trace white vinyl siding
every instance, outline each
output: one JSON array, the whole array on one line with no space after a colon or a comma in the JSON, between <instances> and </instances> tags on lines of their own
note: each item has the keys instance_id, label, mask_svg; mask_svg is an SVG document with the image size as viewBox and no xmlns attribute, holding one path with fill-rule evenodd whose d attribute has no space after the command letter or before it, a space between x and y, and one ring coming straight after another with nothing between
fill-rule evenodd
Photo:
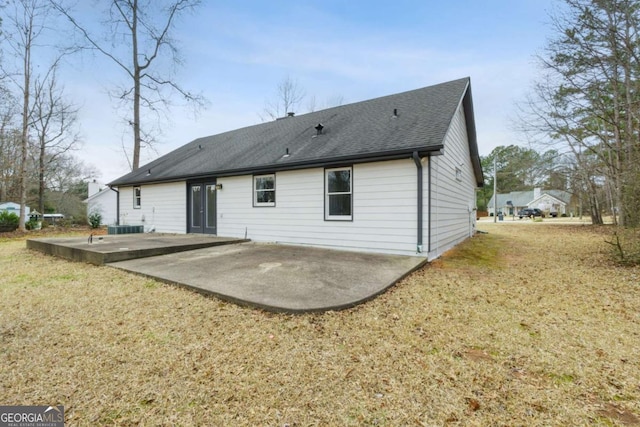
<instances>
[{"instance_id":1,"label":"white vinyl siding","mask_svg":"<svg viewBox=\"0 0 640 427\"><path fill-rule=\"evenodd\" d=\"M450 127L444 141L444 155L431 157L432 177L432 215L431 246L428 259L436 258L460 242L473 235L476 223L475 200L475 191L476 187L474 171L470 159L469 145L463 108L461 106L454 116ZM427 242L427 220L425 217L425 234L424 241ZM428 176L425 172L425 185L428 185ZM427 202L425 197L425 206Z\"/></svg>"},{"instance_id":2,"label":"white vinyl siding","mask_svg":"<svg viewBox=\"0 0 640 427\"><path fill-rule=\"evenodd\" d=\"M342 249L416 255L416 225L417 221L416 168L412 159L353 165L352 184L352 221L325 221L325 170L322 168L277 172L277 205L271 209L252 209L252 176L222 177L216 181L223 184L223 190L218 191L218 235L233 237L247 237L255 241L303 244Z\"/></svg>"},{"instance_id":3,"label":"white vinyl siding","mask_svg":"<svg viewBox=\"0 0 640 427\"><path fill-rule=\"evenodd\" d=\"M144 225L145 231L149 231L153 229L157 232L176 233L186 233L186 182L180 182L174 183L141 185L141 193L144 198L139 208L134 209L132 204L122 202L134 199L134 187L119 187L120 207L120 225Z\"/></svg>"}]
</instances>

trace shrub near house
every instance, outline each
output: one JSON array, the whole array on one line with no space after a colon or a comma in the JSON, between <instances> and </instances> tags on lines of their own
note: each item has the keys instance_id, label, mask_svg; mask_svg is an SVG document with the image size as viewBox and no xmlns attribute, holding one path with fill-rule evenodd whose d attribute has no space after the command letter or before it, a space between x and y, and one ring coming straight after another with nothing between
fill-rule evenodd
<instances>
[{"instance_id":1,"label":"shrub near house","mask_svg":"<svg viewBox=\"0 0 640 427\"><path fill-rule=\"evenodd\" d=\"M0 232L8 232L13 231L17 229L19 224L19 217L15 213L6 211L0 211Z\"/></svg>"}]
</instances>

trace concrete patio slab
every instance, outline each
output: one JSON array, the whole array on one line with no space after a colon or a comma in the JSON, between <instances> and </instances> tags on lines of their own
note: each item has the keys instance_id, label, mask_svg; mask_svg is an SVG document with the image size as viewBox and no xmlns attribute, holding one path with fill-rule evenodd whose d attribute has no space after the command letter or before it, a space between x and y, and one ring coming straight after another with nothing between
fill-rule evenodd
<instances>
[{"instance_id":1,"label":"concrete patio slab","mask_svg":"<svg viewBox=\"0 0 640 427\"><path fill-rule=\"evenodd\" d=\"M214 295L224 300L272 311L297 313L302 312L336 310L351 307L377 296L408 274L426 263L426 258L341 251L287 245L252 243L233 244L140 259L124 261L108 264L114 267L192 289L202 293Z\"/></svg>"},{"instance_id":2,"label":"concrete patio slab","mask_svg":"<svg viewBox=\"0 0 640 427\"><path fill-rule=\"evenodd\" d=\"M197 249L214 246L231 244L248 241L249 240L203 235L146 234L123 234L117 235L93 236L90 243L89 235L85 238L51 238L31 239L27 240L27 248L36 250L73 261L77 261L100 265L112 262L149 257Z\"/></svg>"}]
</instances>

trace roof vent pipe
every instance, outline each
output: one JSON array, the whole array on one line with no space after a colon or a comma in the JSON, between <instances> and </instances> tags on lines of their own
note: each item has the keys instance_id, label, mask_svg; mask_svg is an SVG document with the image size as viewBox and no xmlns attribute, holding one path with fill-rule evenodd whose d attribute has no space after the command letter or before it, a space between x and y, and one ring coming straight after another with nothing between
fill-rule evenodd
<instances>
[{"instance_id":1,"label":"roof vent pipe","mask_svg":"<svg viewBox=\"0 0 640 427\"><path fill-rule=\"evenodd\" d=\"M320 122L315 128L318 136L322 134L322 131L324 127Z\"/></svg>"},{"instance_id":2,"label":"roof vent pipe","mask_svg":"<svg viewBox=\"0 0 640 427\"><path fill-rule=\"evenodd\" d=\"M397 118L398 116L398 109L396 108L394 108L393 113L393 118Z\"/></svg>"},{"instance_id":3,"label":"roof vent pipe","mask_svg":"<svg viewBox=\"0 0 640 427\"><path fill-rule=\"evenodd\" d=\"M287 112L287 116L290 117L294 117L295 113L296 112Z\"/></svg>"}]
</instances>

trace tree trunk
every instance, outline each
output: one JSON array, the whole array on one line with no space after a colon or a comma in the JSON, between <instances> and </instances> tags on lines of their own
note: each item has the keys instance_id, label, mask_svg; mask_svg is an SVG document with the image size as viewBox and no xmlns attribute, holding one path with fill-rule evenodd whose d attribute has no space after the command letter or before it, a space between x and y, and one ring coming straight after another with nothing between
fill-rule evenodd
<instances>
[{"instance_id":1,"label":"tree trunk","mask_svg":"<svg viewBox=\"0 0 640 427\"><path fill-rule=\"evenodd\" d=\"M20 153L20 167L19 171L20 191L20 208L19 229L26 232L25 215L26 217L27 182L27 175L26 177L29 131L29 114L30 92L30 65L31 41L30 32L33 25L28 25L29 32L26 36L25 51L23 61L24 71L23 102L22 127Z\"/></svg>"},{"instance_id":2,"label":"tree trunk","mask_svg":"<svg viewBox=\"0 0 640 427\"><path fill-rule=\"evenodd\" d=\"M38 167L39 175L38 209L40 214L44 214L44 204L45 182L45 151L46 145L42 140L40 143L39 163Z\"/></svg>"},{"instance_id":3,"label":"tree trunk","mask_svg":"<svg viewBox=\"0 0 640 427\"><path fill-rule=\"evenodd\" d=\"M590 212L593 225L602 225L603 223L601 212L600 205L597 192L598 186L590 179L588 180L589 188L589 196Z\"/></svg>"},{"instance_id":4,"label":"tree trunk","mask_svg":"<svg viewBox=\"0 0 640 427\"><path fill-rule=\"evenodd\" d=\"M140 83L141 73L139 64L138 53L137 24L138 0L133 0L132 21L132 47L134 74L134 97L133 101L134 105L133 110L133 115L134 149L133 153L132 170L138 170L140 163L141 137L140 126L140 106L141 88Z\"/></svg>"}]
</instances>

